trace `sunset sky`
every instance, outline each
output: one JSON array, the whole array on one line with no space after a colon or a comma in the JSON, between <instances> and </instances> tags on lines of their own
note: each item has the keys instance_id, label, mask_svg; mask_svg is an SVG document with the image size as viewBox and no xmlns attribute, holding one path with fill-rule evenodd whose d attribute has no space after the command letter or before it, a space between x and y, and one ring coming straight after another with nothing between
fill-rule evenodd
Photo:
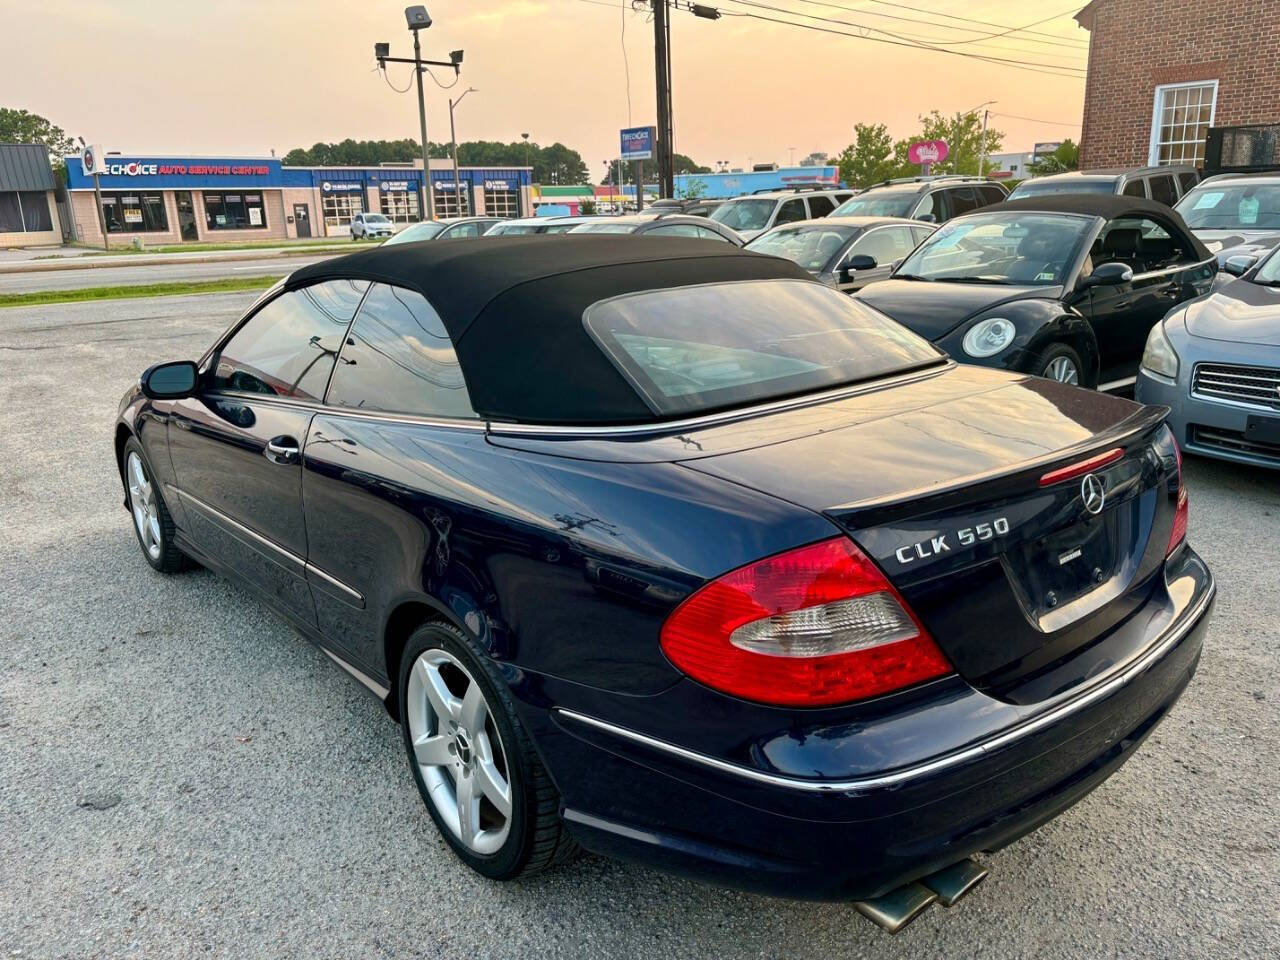
<instances>
[{"instance_id":1,"label":"sunset sky","mask_svg":"<svg viewBox=\"0 0 1280 960\"><path fill-rule=\"evenodd\" d=\"M0 106L26 108L110 150L159 154L264 155L324 140L418 137L416 99L393 91L374 67L373 42L390 41L393 56L412 53L401 0L220 0L198 4L165 0L94 2L0 0ZM1005 133L1004 150L1030 149L1034 142L1078 138L1088 35L1070 17L1081 5L971 0L903 0L903 5L869 0L724 0L718 8L743 14L709 22L674 10L672 32L676 149L703 164L787 161L818 150L836 152L849 142L855 122L884 122L896 137L914 133L917 115L934 108L953 113L995 99L991 124ZM461 84L448 93L428 83L428 136L448 140L447 97L477 87L457 111L458 139L560 141L581 152L595 180L616 153L619 127L654 122L653 31L645 16L611 0L438 0L426 3L435 25L423 34L424 56L446 60L451 49L466 49ZM1071 65L1080 75L1058 76L965 57L767 22L759 16L807 23L814 27L912 42L1037 65ZM389 81L402 89L412 78L407 66L389 68ZM991 35L1042 20L1032 34ZM622 53L624 25L631 100ZM453 82L448 69L435 73L442 82Z\"/></svg>"}]
</instances>

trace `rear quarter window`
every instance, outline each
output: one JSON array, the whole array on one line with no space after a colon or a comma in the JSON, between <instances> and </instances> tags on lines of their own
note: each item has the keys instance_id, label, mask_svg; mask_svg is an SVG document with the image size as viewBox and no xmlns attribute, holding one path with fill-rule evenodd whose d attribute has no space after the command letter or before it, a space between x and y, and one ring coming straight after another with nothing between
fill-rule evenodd
<instances>
[{"instance_id":1,"label":"rear quarter window","mask_svg":"<svg viewBox=\"0 0 1280 960\"><path fill-rule=\"evenodd\" d=\"M865 305L820 284L799 280L762 280L672 288L625 295L594 303L583 315L588 334L658 417L678 416L749 404L878 378L943 361L945 356L923 339Z\"/></svg>"}]
</instances>

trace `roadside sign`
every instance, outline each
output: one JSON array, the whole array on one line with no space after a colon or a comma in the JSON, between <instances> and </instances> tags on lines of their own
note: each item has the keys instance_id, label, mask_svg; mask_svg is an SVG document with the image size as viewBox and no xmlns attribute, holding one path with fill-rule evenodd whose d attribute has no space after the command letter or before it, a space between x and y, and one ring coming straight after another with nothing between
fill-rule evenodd
<instances>
[{"instance_id":1,"label":"roadside sign","mask_svg":"<svg viewBox=\"0 0 1280 960\"><path fill-rule=\"evenodd\" d=\"M942 140L927 140L913 143L908 147L908 161L914 164L929 165L940 163L946 159L949 153L948 144Z\"/></svg>"},{"instance_id":2,"label":"roadside sign","mask_svg":"<svg viewBox=\"0 0 1280 960\"><path fill-rule=\"evenodd\" d=\"M621 130L621 141L620 156L623 161L650 159L653 155L653 151L656 134L656 129L653 125L644 127L626 128Z\"/></svg>"},{"instance_id":3,"label":"roadside sign","mask_svg":"<svg viewBox=\"0 0 1280 960\"><path fill-rule=\"evenodd\" d=\"M81 160L83 175L87 177L108 172L105 161L105 154L100 145L93 144L84 146L81 153Z\"/></svg>"},{"instance_id":4,"label":"roadside sign","mask_svg":"<svg viewBox=\"0 0 1280 960\"><path fill-rule=\"evenodd\" d=\"M1055 152L1061 145L1061 141L1053 142L1040 142L1034 144L1033 153L1035 159L1039 159Z\"/></svg>"}]
</instances>

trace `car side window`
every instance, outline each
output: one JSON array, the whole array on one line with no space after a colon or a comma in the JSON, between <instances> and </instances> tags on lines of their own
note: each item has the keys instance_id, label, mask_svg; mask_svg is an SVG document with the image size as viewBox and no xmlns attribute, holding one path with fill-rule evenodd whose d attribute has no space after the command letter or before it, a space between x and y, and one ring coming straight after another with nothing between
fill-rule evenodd
<instances>
[{"instance_id":1,"label":"car side window","mask_svg":"<svg viewBox=\"0 0 1280 960\"><path fill-rule=\"evenodd\" d=\"M944 191L936 191L927 194L920 200L912 217L922 219L927 215L932 215L932 222L940 223L948 219L950 215Z\"/></svg>"},{"instance_id":2,"label":"car side window","mask_svg":"<svg viewBox=\"0 0 1280 960\"><path fill-rule=\"evenodd\" d=\"M1008 196L1000 187L988 185L977 188L981 206L990 205L1003 202Z\"/></svg>"},{"instance_id":3,"label":"car side window","mask_svg":"<svg viewBox=\"0 0 1280 960\"><path fill-rule=\"evenodd\" d=\"M1145 198L1146 194L1142 178L1128 181L1122 191L1122 195L1136 197L1141 197Z\"/></svg>"},{"instance_id":4,"label":"car side window","mask_svg":"<svg viewBox=\"0 0 1280 960\"><path fill-rule=\"evenodd\" d=\"M701 236L698 227L692 224L669 224L662 226L655 227L645 232L651 235L680 236L697 238Z\"/></svg>"},{"instance_id":5,"label":"car side window","mask_svg":"<svg viewBox=\"0 0 1280 960\"><path fill-rule=\"evenodd\" d=\"M344 335L369 284L365 281L341 280L325 282L284 293L268 302L249 318L221 349L213 369L211 388L320 401Z\"/></svg>"},{"instance_id":6,"label":"car side window","mask_svg":"<svg viewBox=\"0 0 1280 960\"><path fill-rule=\"evenodd\" d=\"M444 233L443 237L447 239L454 239L479 236L480 232L478 223L470 222L472 223L460 224Z\"/></svg>"},{"instance_id":7,"label":"car side window","mask_svg":"<svg viewBox=\"0 0 1280 960\"><path fill-rule=\"evenodd\" d=\"M1167 175L1157 175L1150 178L1149 183L1152 199L1170 206L1177 202L1177 192L1173 176Z\"/></svg>"},{"instance_id":8,"label":"car side window","mask_svg":"<svg viewBox=\"0 0 1280 960\"><path fill-rule=\"evenodd\" d=\"M913 241L915 246L919 244L933 232L933 230L925 227L912 227Z\"/></svg>"},{"instance_id":9,"label":"car side window","mask_svg":"<svg viewBox=\"0 0 1280 960\"><path fill-rule=\"evenodd\" d=\"M829 197L822 195L812 195L807 198L810 211L810 218L820 218L828 216L834 210L835 205Z\"/></svg>"},{"instance_id":10,"label":"car side window","mask_svg":"<svg viewBox=\"0 0 1280 960\"><path fill-rule=\"evenodd\" d=\"M804 201L800 198L785 200L779 207L774 225L800 221L806 219Z\"/></svg>"},{"instance_id":11,"label":"car side window","mask_svg":"<svg viewBox=\"0 0 1280 960\"><path fill-rule=\"evenodd\" d=\"M903 226L890 226L873 229L853 244L846 257L858 255L866 255L874 257L878 266L887 266L906 257L914 249L915 244L911 228Z\"/></svg>"},{"instance_id":12,"label":"car side window","mask_svg":"<svg viewBox=\"0 0 1280 960\"><path fill-rule=\"evenodd\" d=\"M1184 195L1196 186L1198 182L1198 178L1196 174L1192 172L1183 172L1178 175L1178 179L1181 193Z\"/></svg>"},{"instance_id":13,"label":"car side window","mask_svg":"<svg viewBox=\"0 0 1280 960\"><path fill-rule=\"evenodd\" d=\"M362 304L341 351L327 395L329 405L404 414L452 418L476 418L451 339L434 307L418 293L386 284L375 284Z\"/></svg>"},{"instance_id":14,"label":"car side window","mask_svg":"<svg viewBox=\"0 0 1280 960\"><path fill-rule=\"evenodd\" d=\"M951 207L951 217L960 216L976 209L981 205L975 191L972 187L958 187L946 191Z\"/></svg>"},{"instance_id":15,"label":"car side window","mask_svg":"<svg viewBox=\"0 0 1280 960\"><path fill-rule=\"evenodd\" d=\"M726 237L714 230L696 225L694 228L697 232L697 236L704 239L712 239L727 243L731 241Z\"/></svg>"}]
</instances>

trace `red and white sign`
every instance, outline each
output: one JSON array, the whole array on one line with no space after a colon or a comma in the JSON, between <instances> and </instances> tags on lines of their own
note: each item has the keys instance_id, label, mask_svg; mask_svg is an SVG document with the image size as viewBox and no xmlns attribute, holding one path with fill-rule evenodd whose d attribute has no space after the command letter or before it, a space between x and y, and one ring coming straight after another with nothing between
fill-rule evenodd
<instances>
[{"instance_id":1,"label":"red and white sign","mask_svg":"<svg viewBox=\"0 0 1280 960\"><path fill-rule=\"evenodd\" d=\"M928 140L912 143L908 150L908 161L914 164L929 165L940 163L945 160L949 153L949 148L947 142L940 140Z\"/></svg>"}]
</instances>

